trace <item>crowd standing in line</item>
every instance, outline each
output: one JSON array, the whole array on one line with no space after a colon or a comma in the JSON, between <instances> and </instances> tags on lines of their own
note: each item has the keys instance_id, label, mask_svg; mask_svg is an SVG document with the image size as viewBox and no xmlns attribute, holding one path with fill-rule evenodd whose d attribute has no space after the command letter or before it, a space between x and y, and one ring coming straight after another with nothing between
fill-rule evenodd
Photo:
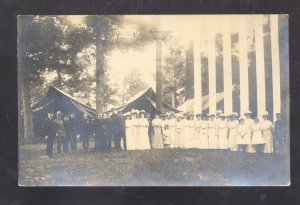
<instances>
[{"instance_id":1,"label":"crowd standing in line","mask_svg":"<svg viewBox=\"0 0 300 205\"><path fill-rule=\"evenodd\" d=\"M91 119L85 112L81 119L76 118L75 113L71 113L62 117L62 111L57 111L55 120L52 113L49 113L47 118L44 123L44 134L47 140L46 152L49 157L54 157L53 148L54 142L57 141L57 153L54 155L63 155L77 152L77 141L80 139L82 143L82 152L86 153L92 151L108 151L113 149L118 150L138 150L161 149L218 149L251 153L272 153L274 149L277 153L281 152L285 149L287 141L286 130L286 124L282 119L280 113L276 113L276 120L274 126L272 122L268 120L268 112L266 111L260 116L252 118L252 111L245 111L241 117L235 112L225 116L220 109L215 113L204 114L198 113L194 117L194 113L178 113L170 112L162 114L156 114L153 120L150 119L150 115L143 110L138 110L134 109L124 114L120 111L117 112L113 109L110 115L106 113L98 114L95 119ZM92 136L96 142L91 150L89 141Z\"/></svg>"}]
</instances>

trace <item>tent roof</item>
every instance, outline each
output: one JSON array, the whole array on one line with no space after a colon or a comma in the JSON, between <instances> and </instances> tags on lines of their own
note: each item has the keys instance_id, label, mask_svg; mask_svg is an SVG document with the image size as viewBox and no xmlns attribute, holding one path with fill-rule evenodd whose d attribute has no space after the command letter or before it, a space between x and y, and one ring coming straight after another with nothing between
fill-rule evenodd
<instances>
[{"instance_id":1,"label":"tent roof","mask_svg":"<svg viewBox=\"0 0 300 205\"><path fill-rule=\"evenodd\" d=\"M62 110L65 108L62 106L67 106L66 110L71 111L77 111L82 113L86 113L91 116L91 115L95 114L95 109L81 102L70 95L59 89L55 87L51 86L50 86L47 92L42 99L33 106L32 109L33 114L34 114L51 107L51 111L56 111L60 109Z\"/></svg>"},{"instance_id":2,"label":"tent roof","mask_svg":"<svg viewBox=\"0 0 300 205\"><path fill-rule=\"evenodd\" d=\"M125 104L117 108L117 110L125 112L127 112L134 108L137 109L142 109L147 110L148 107L148 113L150 109L157 111L156 108L156 94L152 88L150 87L147 88L139 92L135 95L130 98ZM180 111L164 102L163 103L163 107L165 111L167 111L180 112Z\"/></svg>"}]
</instances>

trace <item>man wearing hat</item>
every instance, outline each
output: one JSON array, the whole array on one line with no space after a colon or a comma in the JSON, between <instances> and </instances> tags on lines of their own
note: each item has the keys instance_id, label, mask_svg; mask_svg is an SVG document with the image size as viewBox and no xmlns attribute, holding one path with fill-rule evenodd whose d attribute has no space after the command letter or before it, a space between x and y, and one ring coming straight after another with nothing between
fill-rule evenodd
<instances>
[{"instance_id":1,"label":"man wearing hat","mask_svg":"<svg viewBox=\"0 0 300 205\"><path fill-rule=\"evenodd\" d=\"M286 151L287 143L287 138L286 127L287 127L286 123L282 118L281 114L280 113L276 113L276 119L274 127L274 151L277 153L281 153L285 154L287 150Z\"/></svg>"},{"instance_id":2,"label":"man wearing hat","mask_svg":"<svg viewBox=\"0 0 300 205\"><path fill-rule=\"evenodd\" d=\"M69 123L70 127L70 144L71 152L73 153L77 152L77 137L79 134L78 126L79 126L78 120L75 116L75 113L73 112L71 112L70 115Z\"/></svg>"},{"instance_id":3,"label":"man wearing hat","mask_svg":"<svg viewBox=\"0 0 300 205\"><path fill-rule=\"evenodd\" d=\"M89 151L89 138L92 133L92 122L89 118L88 120L88 116L85 112L83 115L83 118L80 123L81 129L80 128L82 141L83 152L86 153Z\"/></svg>"},{"instance_id":4,"label":"man wearing hat","mask_svg":"<svg viewBox=\"0 0 300 205\"><path fill-rule=\"evenodd\" d=\"M272 122L268 120L268 113L269 112L265 111L262 113L262 117L263 119L261 123L262 132L264 141L265 141L264 153L272 153L273 151L273 124Z\"/></svg>"},{"instance_id":5,"label":"man wearing hat","mask_svg":"<svg viewBox=\"0 0 300 205\"><path fill-rule=\"evenodd\" d=\"M98 151L103 151L105 148L105 131L103 121L103 115L104 114L100 113L96 116L98 117L93 121L93 126L95 134L95 143L93 151L97 152Z\"/></svg>"},{"instance_id":6,"label":"man wearing hat","mask_svg":"<svg viewBox=\"0 0 300 205\"><path fill-rule=\"evenodd\" d=\"M65 136L66 136L65 132L64 125L62 118L62 113L61 111L57 111L56 115L57 117L54 122L55 122L55 130L57 142L57 151L60 156L61 153L62 141Z\"/></svg>"},{"instance_id":7,"label":"man wearing hat","mask_svg":"<svg viewBox=\"0 0 300 205\"><path fill-rule=\"evenodd\" d=\"M118 123L117 140L119 145L120 143L120 150L121 148L122 146L124 150L126 149L126 145L125 130L125 121L123 117L122 111L118 111L118 117L117 119Z\"/></svg>"},{"instance_id":8,"label":"man wearing hat","mask_svg":"<svg viewBox=\"0 0 300 205\"><path fill-rule=\"evenodd\" d=\"M56 132L55 124L53 118L53 113L48 113L47 118L44 122L43 127L44 135L46 138L47 143L46 150L47 155L49 158L53 157L53 146L55 138Z\"/></svg>"},{"instance_id":9,"label":"man wearing hat","mask_svg":"<svg viewBox=\"0 0 300 205\"><path fill-rule=\"evenodd\" d=\"M121 139L123 134L124 128L124 120L120 118L122 118L122 112L117 114L115 111L114 107L112 110L112 114L110 118L109 127L110 133L112 138L114 142L115 149L119 151L120 149L121 151Z\"/></svg>"}]
</instances>

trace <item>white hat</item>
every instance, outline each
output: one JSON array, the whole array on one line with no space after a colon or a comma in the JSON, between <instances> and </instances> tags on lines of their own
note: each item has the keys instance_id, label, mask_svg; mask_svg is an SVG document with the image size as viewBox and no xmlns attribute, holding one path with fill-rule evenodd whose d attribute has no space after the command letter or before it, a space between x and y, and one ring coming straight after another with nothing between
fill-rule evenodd
<instances>
[{"instance_id":1,"label":"white hat","mask_svg":"<svg viewBox=\"0 0 300 205\"><path fill-rule=\"evenodd\" d=\"M239 120L245 120L245 118L244 117L240 117Z\"/></svg>"},{"instance_id":2,"label":"white hat","mask_svg":"<svg viewBox=\"0 0 300 205\"><path fill-rule=\"evenodd\" d=\"M236 116L237 118L238 114L237 112L233 112L232 111L231 116Z\"/></svg>"},{"instance_id":3,"label":"white hat","mask_svg":"<svg viewBox=\"0 0 300 205\"><path fill-rule=\"evenodd\" d=\"M184 117L183 116L183 114L181 113L177 113L174 115L178 118Z\"/></svg>"},{"instance_id":4,"label":"white hat","mask_svg":"<svg viewBox=\"0 0 300 205\"><path fill-rule=\"evenodd\" d=\"M248 114L252 114L253 113L249 110L248 110L244 112L244 115Z\"/></svg>"},{"instance_id":5,"label":"white hat","mask_svg":"<svg viewBox=\"0 0 300 205\"><path fill-rule=\"evenodd\" d=\"M139 113L146 113L146 111L144 110L140 110Z\"/></svg>"},{"instance_id":6,"label":"white hat","mask_svg":"<svg viewBox=\"0 0 300 205\"><path fill-rule=\"evenodd\" d=\"M138 114L139 112L139 111L134 109L131 111L133 115L135 113Z\"/></svg>"},{"instance_id":7,"label":"white hat","mask_svg":"<svg viewBox=\"0 0 300 205\"><path fill-rule=\"evenodd\" d=\"M127 112L122 115L124 116L130 116L132 114L129 112Z\"/></svg>"},{"instance_id":8,"label":"white hat","mask_svg":"<svg viewBox=\"0 0 300 205\"><path fill-rule=\"evenodd\" d=\"M268 112L267 111L263 111L265 112L262 112L262 116L268 116Z\"/></svg>"},{"instance_id":9,"label":"white hat","mask_svg":"<svg viewBox=\"0 0 300 205\"><path fill-rule=\"evenodd\" d=\"M206 115L211 116L215 116L215 114L213 113L209 113Z\"/></svg>"},{"instance_id":10,"label":"white hat","mask_svg":"<svg viewBox=\"0 0 300 205\"><path fill-rule=\"evenodd\" d=\"M218 110L217 109L216 114L222 114L224 112L222 110Z\"/></svg>"}]
</instances>

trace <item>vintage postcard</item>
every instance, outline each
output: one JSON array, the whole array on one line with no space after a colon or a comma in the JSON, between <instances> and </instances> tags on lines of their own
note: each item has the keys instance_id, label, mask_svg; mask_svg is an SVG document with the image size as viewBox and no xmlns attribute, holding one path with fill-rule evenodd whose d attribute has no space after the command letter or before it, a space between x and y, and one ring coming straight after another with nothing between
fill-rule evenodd
<instances>
[{"instance_id":1,"label":"vintage postcard","mask_svg":"<svg viewBox=\"0 0 300 205\"><path fill-rule=\"evenodd\" d=\"M55 16L27 15L18 16L18 44L19 182L19 186L288 186L290 181L289 86L289 34L288 15L266 15L59 15Z\"/></svg>"}]
</instances>

